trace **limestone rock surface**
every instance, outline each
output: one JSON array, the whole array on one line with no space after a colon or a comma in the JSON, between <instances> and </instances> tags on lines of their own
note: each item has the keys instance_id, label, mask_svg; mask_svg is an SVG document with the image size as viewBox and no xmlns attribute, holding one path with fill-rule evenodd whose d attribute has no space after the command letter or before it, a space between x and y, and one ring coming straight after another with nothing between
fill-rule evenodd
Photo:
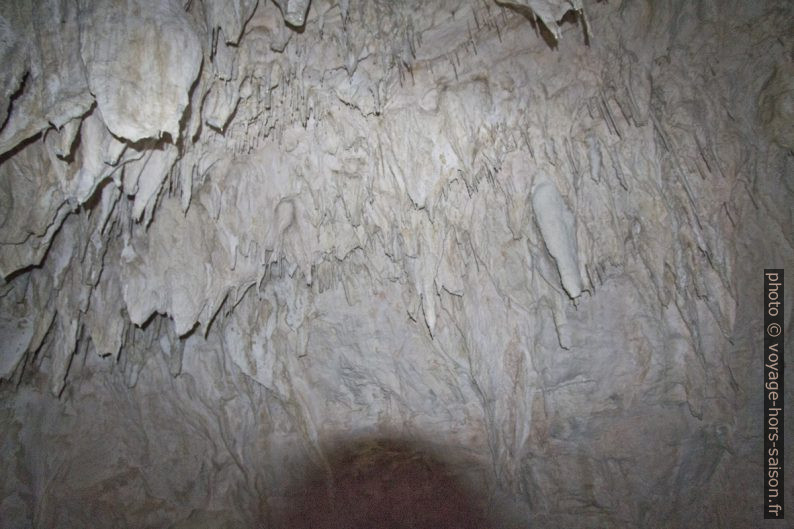
<instances>
[{"instance_id":1,"label":"limestone rock surface","mask_svg":"<svg viewBox=\"0 0 794 529\"><path fill-rule=\"evenodd\" d=\"M794 12L791 2L528 0L274 0L0 0L0 527L295 527L295 514L309 503L335 517L334 504L349 509L350 523L386 515L363 497L417 502L417 521L426 506L447 499L460 524L460 505L473 509L466 521L499 528L757 527L761 508L761 271L794 263L794 136L792 132Z\"/></svg>"}]
</instances>

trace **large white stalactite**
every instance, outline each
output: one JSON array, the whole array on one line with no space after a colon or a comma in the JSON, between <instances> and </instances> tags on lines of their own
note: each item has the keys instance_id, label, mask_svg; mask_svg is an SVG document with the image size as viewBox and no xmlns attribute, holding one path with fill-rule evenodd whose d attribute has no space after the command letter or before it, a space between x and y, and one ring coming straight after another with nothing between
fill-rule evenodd
<instances>
[{"instance_id":1,"label":"large white stalactite","mask_svg":"<svg viewBox=\"0 0 794 529\"><path fill-rule=\"evenodd\" d=\"M756 527L761 514L761 270L794 263L794 10L789 2L584 1L190 0L0 0L0 527L297 527L293 512L357 480L360 458L406 455L436 478L442 473L474 495L481 527ZM341 455L365 446L354 465Z\"/></svg>"}]
</instances>

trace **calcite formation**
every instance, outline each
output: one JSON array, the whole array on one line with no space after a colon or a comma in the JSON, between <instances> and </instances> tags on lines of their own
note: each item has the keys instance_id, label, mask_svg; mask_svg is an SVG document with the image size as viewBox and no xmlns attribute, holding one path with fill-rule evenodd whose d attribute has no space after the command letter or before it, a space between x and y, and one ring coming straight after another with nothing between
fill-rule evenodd
<instances>
[{"instance_id":1,"label":"calcite formation","mask_svg":"<svg viewBox=\"0 0 794 529\"><path fill-rule=\"evenodd\" d=\"M402 0L0 0L0 527L33 527L295 527L305 505L322 506L337 523L342 510L367 503L362 527L397 527L393 507L381 521L377 506L391 497L408 511L404 523L443 524L431 506L481 527L624 528L759 527L762 505L761 271L794 263L794 7L788 1ZM445 497L432 484L457 491ZM390 480L402 468L410 478Z\"/></svg>"}]
</instances>

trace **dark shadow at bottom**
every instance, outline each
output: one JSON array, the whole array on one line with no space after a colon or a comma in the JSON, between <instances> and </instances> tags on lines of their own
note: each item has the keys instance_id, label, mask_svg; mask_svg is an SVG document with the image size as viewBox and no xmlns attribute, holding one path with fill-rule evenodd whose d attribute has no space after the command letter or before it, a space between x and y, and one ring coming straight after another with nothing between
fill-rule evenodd
<instances>
[{"instance_id":1,"label":"dark shadow at bottom","mask_svg":"<svg viewBox=\"0 0 794 529\"><path fill-rule=\"evenodd\" d=\"M339 448L326 455L330 469L309 473L303 481L292 485L288 500L276 522L276 527L287 529L374 529L420 528L491 529L501 527L497 521L486 519L486 499L456 478L450 467L428 451L404 441L385 439L369 439Z\"/></svg>"}]
</instances>

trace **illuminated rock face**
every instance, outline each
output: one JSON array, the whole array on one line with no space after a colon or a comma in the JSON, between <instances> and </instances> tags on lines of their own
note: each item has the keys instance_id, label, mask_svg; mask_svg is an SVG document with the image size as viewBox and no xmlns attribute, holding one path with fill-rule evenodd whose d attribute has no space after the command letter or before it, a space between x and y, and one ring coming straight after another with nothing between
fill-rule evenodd
<instances>
[{"instance_id":1,"label":"illuminated rock face","mask_svg":"<svg viewBox=\"0 0 794 529\"><path fill-rule=\"evenodd\" d=\"M761 368L758 352L762 269L794 263L792 130L794 15L790 2L743 2L395 1L50 0L0 3L0 526L6 527L295 527L295 514L312 501L319 521L372 516L396 528L395 510L372 507L390 496L412 514L405 519L461 528L461 504L471 509L466 523L489 527L755 527L761 514ZM438 519L427 505L437 502L450 521Z\"/></svg>"}]
</instances>

